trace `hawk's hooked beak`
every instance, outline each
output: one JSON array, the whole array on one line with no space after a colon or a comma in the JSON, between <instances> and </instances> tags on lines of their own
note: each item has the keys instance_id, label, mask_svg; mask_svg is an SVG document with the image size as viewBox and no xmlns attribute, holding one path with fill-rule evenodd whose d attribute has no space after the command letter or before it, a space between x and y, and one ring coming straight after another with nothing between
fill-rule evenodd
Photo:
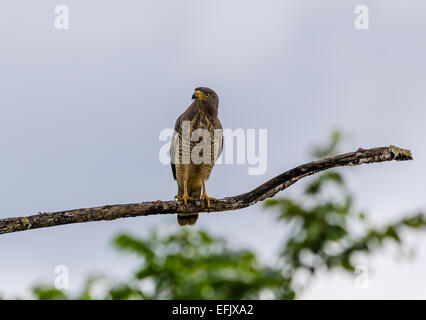
<instances>
[{"instance_id":1,"label":"hawk's hooked beak","mask_svg":"<svg viewBox=\"0 0 426 320\"><path fill-rule=\"evenodd\" d=\"M196 90L192 96L192 99L196 99L201 100L203 98L203 94L200 90Z\"/></svg>"}]
</instances>

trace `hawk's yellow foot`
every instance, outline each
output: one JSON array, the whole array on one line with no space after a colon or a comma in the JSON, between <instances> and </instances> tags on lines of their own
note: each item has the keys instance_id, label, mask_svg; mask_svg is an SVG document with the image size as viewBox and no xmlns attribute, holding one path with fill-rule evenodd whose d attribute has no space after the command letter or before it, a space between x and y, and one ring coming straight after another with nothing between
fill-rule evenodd
<instances>
[{"instance_id":1,"label":"hawk's yellow foot","mask_svg":"<svg viewBox=\"0 0 426 320\"><path fill-rule=\"evenodd\" d=\"M202 200L206 200L207 204L208 209L209 208L211 207L210 202L210 200L214 202L215 202L218 200L215 198L207 196L206 191L205 184L205 180L202 180L203 193L202 194L201 198Z\"/></svg>"},{"instance_id":2,"label":"hawk's yellow foot","mask_svg":"<svg viewBox=\"0 0 426 320\"><path fill-rule=\"evenodd\" d=\"M194 199L195 198L191 197L186 194L185 194L182 196L176 195L175 198L179 200L183 201L185 206L187 205L187 201L189 200L193 201Z\"/></svg>"},{"instance_id":3,"label":"hawk's yellow foot","mask_svg":"<svg viewBox=\"0 0 426 320\"><path fill-rule=\"evenodd\" d=\"M201 198L202 200L206 200L207 204L208 209L209 208L211 207L210 202L211 201L215 202L218 200L215 198L207 196L207 195L204 191L203 194Z\"/></svg>"}]
</instances>

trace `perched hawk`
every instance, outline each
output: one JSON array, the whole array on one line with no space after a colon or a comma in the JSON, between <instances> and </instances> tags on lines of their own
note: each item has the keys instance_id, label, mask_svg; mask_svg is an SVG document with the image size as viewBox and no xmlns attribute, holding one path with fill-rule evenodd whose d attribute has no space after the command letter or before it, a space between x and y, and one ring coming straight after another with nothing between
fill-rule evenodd
<instances>
[{"instance_id":1,"label":"perched hawk","mask_svg":"<svg viewBox=\"0 0 426 320\"><path fill-rule=\"evenodd\" d=\"M174 179L177 180L178 188L178 193L176 199L183 201L186 206L188 200L202 199L206 201L208 207L210 207L210 201L216 201L216 199L206 195L205 182L209 177L214 164L221 152L223 147L223 143L222 126L218 118L218 104L219 100L217 94L211 89L203 87L196 88L192 96L193 102L182 115L180 115L175 124L175 132L172 139L170 152L171 158L171 166ZM177 218L179 225L194 225L198 217L198 213L192 214L178 214Z\"/></svg>"}]
</instances>

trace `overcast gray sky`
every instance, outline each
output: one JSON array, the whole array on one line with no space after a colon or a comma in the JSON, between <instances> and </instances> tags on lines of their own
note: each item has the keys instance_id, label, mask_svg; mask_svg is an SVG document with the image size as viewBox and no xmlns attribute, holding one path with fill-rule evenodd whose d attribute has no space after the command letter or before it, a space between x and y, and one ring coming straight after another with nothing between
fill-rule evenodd
<instances>
[{"instance_id":1,"label":"overcast gray sky","mask_svg":"<svg viewBox=\"0 0 426 320\"><path fill-rule=\"evenodd\" d=\"M188 106L195 86L212 87L220 96L219 116L225 128L266 128L268 132L268 170L263 176L248 176L247 165L222 165L215 168L207 186L210 194L219 198L245 192L277 174L309 159L308 150L311 145L326 140L332 128L339 127L352 136L345 146L346 150L394 144L413 150L415 161L404 163L388 163L345 169L359 207L366 209L378 225L425 207L425 118L426 2L418 0L356 1L327 0L257 1L240 0L84 1L80 0L42 1L9 0L0 2L0 89L0 218L82 207L173 198L177 189L169 167L161 164L157 155L163 143L157 139L161 130L173 127L177 117ZM152 227L177 230L176 215L124 219L111 222L84 223L5 235L0 237L0 291L7 296L24 293L36 281L54 281L54 266L64 264L70 268L71 290L77 289L88 274L100 271L120 278L135 267L135 260L110 249L109 242L116 233L126 231L142 236ZM338 273L322 275L301 298L426 298L426 236L419 234L408 239L417 253L413 260L395 260L395 250L386 250L374 259L362 258L361 262L370 267L370 285L368 290L356 290L352 277ZM196 226L230 238L234 246L252 247L268 260L274 255L284 235L282 226L277 226L273 215L257 206L239 211L201 216ZM56 30L54 8L60 4L68 6L70 11L70 30ZM355 6L368 5L370 17L370 30L355 30ZM296 185L285 192L294 193L301 189Z\"/></svg>"}]
</instances>

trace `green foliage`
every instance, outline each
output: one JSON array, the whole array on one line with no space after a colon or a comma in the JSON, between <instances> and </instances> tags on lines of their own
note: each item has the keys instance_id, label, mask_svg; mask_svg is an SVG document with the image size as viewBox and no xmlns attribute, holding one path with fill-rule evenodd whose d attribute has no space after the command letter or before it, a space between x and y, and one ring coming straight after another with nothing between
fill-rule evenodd
<instances>
[{"instance_id":1,"label":"green foliage","mask_svg":"<svg viewBox=\"0 0 426 320\"><path fill-rule=\"evenodd\" d=\"M213 237L204 231L183 229L177 233L161 235L157 232L153 232L148 236L140 239L124 234L117 236L112 243L121 251L133 254L141 264L128 281L110 286L103 299L252 299L259 299L263 293L280 298L292 297L292 293L284 292L282 284L287 281L282 277L280 270L263 265L251 251L238 249L230 249L225 240ZM39 299L50 299L64 298L63 294L59 295L56 289L38 287L32 293ZM103 278L89 280L78 299L92 299L91 289L94 284Z\"/></svg>"},{"instance_id":2,"label":"green foliage","mask_svg":"<svg viewBox=\"0 0 426 320\"><path fill-rule=\"evenodd\" d=\"M279 219L284 225L289 226L287 230L289 236L282 246L280 258L284 271L284 277L294 279L296 274L304 270L314 274L317 270L325 268L329 270L337 268L353 273L356 266L353 258L360 253L374 253L389 240L401 244L401 235L404 228L421 229L426 228L426 221L424 215L420 214L405 218L380 228L370 227L366 214L355 209L352 195L347 191L343 177L337 170L330 170L314 177L307 185L302 195L296 199L288 197L269 199L264 202L266 208L275 209ZM330 145L315 148L314 154L318 156L331 156L337 153L337 147L342 136L339 132L333 132ZM334 191L330 197L330 188Z\"/></svg>"},{"instance_id":3,"label":"green foliage","mask_svg":"<svg viewBox=\"0 0 426 320\"><path fill-rule=\"evenodd\" d=\"M63 300L68 299L68 297L63 291L47 285L38 285L40 286L35 286L32 290L33 295L38 299L41 300Z\"/></svg>"},{"instance_id":4,"label":"green foliage","mask_svg":"<svg viewBox=\"0 0 426 320\"><path fill-rule=\"evenodd\" d=\"M205 299L212 298L223 299L227 298L231 299L258 298L261 289L279 290L282 280L279 272L262 265L253 253L247 250L235 250L229 249L225 240L214 238L204 231L190 231L185 229L177 233L161 236L157 233L153 233L148 239L136 239L126 235L122 235L115 239L115 244L120 250L132 252L141 258L141 265L135 276L138 281L148 279L154 282L154 291L150 294L144 292L141 297L155 299L161 298L170 299Z\"/></svg>"},{"instance_id":5,"label":"green foliage","mask_svg":"<svg viewBox=\"0 0 426 320\"><path fill-rule=\"evenodd\" d=\"M313 156L320 159L333 156L337 154L337 150L339 145L342 141L344 137L344 136L340 130L333 130L331 134L330 140L328 144L324 144L313 146L311 152L312 156Z\"/></svg>"},{"instance_id":6,"label":"green foliage","mask_svg":"<svg viewBox=\"0 0 426 320\"><path fill-rule=\"evenodd\" d=\"M301 195L297 197L285 197L269 199L264 202L265 207L274 211L282 224L287 237L281 246L280 254L274 267L263 264L252 251L241 249L232 249L226 240L214 237L207 232L195 229L181 229L178 233L164 234L154 231L145 238L137 238L123 233L114 239L113 244L117 250L135 255L139 262L139 266L126 282L110 284L103 294L103 299L256 299L264 297L279 299L294 299L309 282L318 270L330 270L339 269L352 274L356 266L355 258L359 254L372 254L389 242L402 244L402 233L404 229L422 229L426 227L426 218L421 214L407 217L379 228L372 227L365 213L357 210L353 203L353 197L347 189L344 177L338 170L330 170L313 177L307 183ZM331 142L327 145L314 148L313 155L320 158L335 155L342 136L340 132L336 131L332 134ZM69 299L62 291L46 286L38 286L33 289L33 295L38 299ZM91 277L87 282L76 299L93 299L93 286L98 282L106 279L101 277ZM304 272L311 276L296 283L297 275Z\"/></svg>"}]
</instances>

